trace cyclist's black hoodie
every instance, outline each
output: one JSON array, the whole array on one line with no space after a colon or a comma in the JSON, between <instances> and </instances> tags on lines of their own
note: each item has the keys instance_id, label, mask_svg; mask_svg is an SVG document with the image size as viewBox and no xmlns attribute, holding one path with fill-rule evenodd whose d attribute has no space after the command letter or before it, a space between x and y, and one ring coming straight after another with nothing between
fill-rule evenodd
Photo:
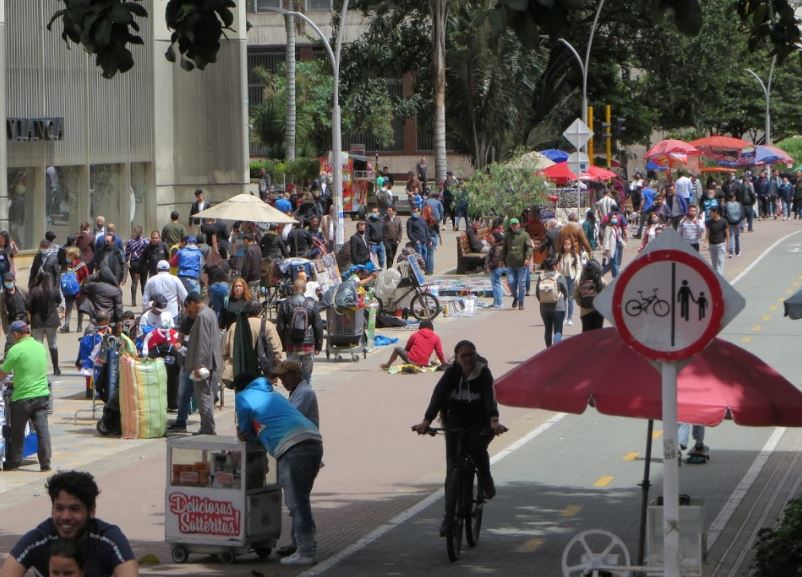
<instances>
[{"instance_id":1,"label":"cyclist's black hoodie","mask_svg":"<svg viewBox=\"0 0 802 577\"><path fill-rule=\"evenodd\" d=\"M446 370L434 389L425 417L431 423L440 412L444 426L451 428L489 428L490 419L499 415L493 388L493 377L484 358L479 357L472 373L465 377L460 366L455 363Z\"/></svg>"}]
</instances>

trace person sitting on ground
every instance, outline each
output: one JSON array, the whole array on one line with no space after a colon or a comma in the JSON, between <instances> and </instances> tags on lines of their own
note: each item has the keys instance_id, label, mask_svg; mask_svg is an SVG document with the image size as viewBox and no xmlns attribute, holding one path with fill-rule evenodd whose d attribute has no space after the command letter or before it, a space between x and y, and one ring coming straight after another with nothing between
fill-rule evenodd
<instances>
[{"instance_id":1,"label":"person sitting on ground","mask_svg":"<svg viewBox=\"0 0 802 577\"><path fill-rule=\"evenodd\" d=\"M96 499L100 491L92 475L86 472L74 471L62 471L48 478L46 486L52 505L51 517L41 523L22 537L11 550L2 567L1 577L22 577L31 568L39 575L49 575L50 550L53 543L62 540L75 540L85 552L86 565L84 577L135 577L139 576L138 565L128 540L118 526L107 523L95 517Z\"/></svg>"},{"instance_id":2,"label":"person sitting on ground","mask_svg":"<svg viewBox=\"0 0 802 577\"><path fill-rule=\"evenodd\" d=\"M436 353L442 367L448 364L444 355L440 338L434 331L432 321L421 321L419 330L409 338L404 348L396 347L393 351L387 363L381 365L382 370L388 370L398 357L405 363L412 364L421 367L429 365L432 352Z\"/></svg>"}]
</instances>

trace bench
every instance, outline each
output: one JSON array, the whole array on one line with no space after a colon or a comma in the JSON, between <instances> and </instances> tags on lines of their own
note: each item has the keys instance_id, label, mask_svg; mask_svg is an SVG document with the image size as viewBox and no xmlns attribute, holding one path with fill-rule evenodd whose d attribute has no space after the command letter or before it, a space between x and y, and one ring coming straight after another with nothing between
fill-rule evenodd
<instances>
[{"instance_id":1,"label":"bench","mask_svg":"<svg viewBox=\"0 0 802 577\"><path fill-rule=\"evenodd\" d=\"M456 274L464 274L477 268L483 268L487 257L487 253L481 253L471 252L466 232L461 232L457 237L457 263ZM490 232L490 228L481 228L478 233L481 238L486 238Z\"/></svg>"}]
</instances>

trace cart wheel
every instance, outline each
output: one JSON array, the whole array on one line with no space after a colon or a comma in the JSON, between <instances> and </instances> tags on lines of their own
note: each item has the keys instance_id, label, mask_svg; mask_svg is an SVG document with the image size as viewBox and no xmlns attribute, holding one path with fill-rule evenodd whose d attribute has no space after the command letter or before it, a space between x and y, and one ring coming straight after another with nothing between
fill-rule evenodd
<instances>
[{"instance_id":1,"label":"cart wheel","mask_svg":"<svg viewBox=\"0 0 802 577\"><path fill-rule=\"evenodd\" d=\"M270 556L272 550L271 547L265 546L254 546L254 551L260 559L264 559Z\"/></svg>"},{"instance_id":2,"label":"cart wheel","mask_svg":"<svg viewBox=\"0 0 802 577\"><path fill-rule=\"evenodd\" d=\"M235 552L230 550L222 551L221 559L224 564L232 564L235 562L236 556Z\"/></svg>"},{"instance_id":3,"label":"cart wheel","mask_svg":"<svg viewBox=\"0 0 802 577\"><path fill-rule=\"evenodd\" d=\"M186 547L182 546L175 546L171 548L171 557L174 563L186 563L189 556L189 552Z\"/></svg>"},{"instance_id":4,"label":"cart wheel","mask_svg":"<svg viewBox=\"0 0 802 577\"><path fill-rule=\"evenodd\" d=\"M339 362L340 361L342 360L342 356L338 353L339 354L336 354L335 360Z\"/></svg>"}]
</instances>

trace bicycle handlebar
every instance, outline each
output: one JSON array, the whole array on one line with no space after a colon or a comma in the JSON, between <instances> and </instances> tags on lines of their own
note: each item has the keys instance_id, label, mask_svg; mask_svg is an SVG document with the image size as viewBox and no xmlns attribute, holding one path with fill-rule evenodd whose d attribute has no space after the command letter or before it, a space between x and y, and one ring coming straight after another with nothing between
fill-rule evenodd
<instances>
[{"instance_id":1,"label":"bicycle handlebar","mask_svg":"<svg viewBox=\"0 0 802 577\"><path fill-rule=\"evenodd\" d=\"M471 428L437 427L430 427L422 434L426 434L430 436L435 436L439 433L453 432L454 433L478 433L485 436L496 435L509 431L509 429L502 425L500 425L498 431L494 431L491 427ZM417 432L416 426L412 426L410 430Z\"/></svg>"}]
</instances>

